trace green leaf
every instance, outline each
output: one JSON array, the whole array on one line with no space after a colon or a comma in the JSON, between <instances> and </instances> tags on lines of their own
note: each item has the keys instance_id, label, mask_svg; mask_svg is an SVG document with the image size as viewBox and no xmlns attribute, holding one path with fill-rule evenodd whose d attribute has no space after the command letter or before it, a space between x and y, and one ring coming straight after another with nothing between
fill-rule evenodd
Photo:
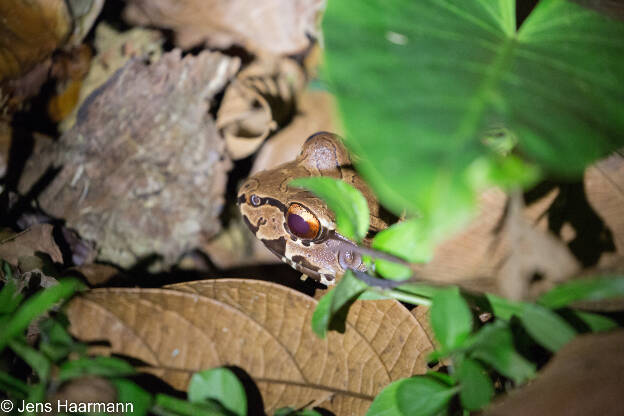
<instances>
[{"instance_id":1,"label":"green leaf","mask_svg":"<svg viewBox=\"0 0 624 416\"><path fill-rule=\"evenodd\" d=\"M503 321L498 320L493 323L486 325L480 329L472 341L471 356L488 364L500 373L511 379L517 384L521 383L535 376L535 365L528 361L515 351L511 332L507 324Z\"/></svg>"},{"instance_id":2,"label":"green leaf","mask_svg":"<svg viewBox=\"0 0 624 416\"><path fill-rule=\"evenodd\" d=\"M541 296L537 301L542 305L553 309L557 309L568 305L573 302L580 301L593 301L624 296L624 277L619 276L617 277L605 277L574 280L560 285Z\"/></svg>"},{"instance_id":3,"label":"green leaf","mask_svg":"<svg viewBox=\"0 0 624 416\"><path fill-rule=\"evenodd\" d=\"M466 302L461 295L457 286L438 291L433 298L430 314L432 328L437 339L445 349L453 349L459 347L468 337L472 329L473 322L471 312Z\"/></svg>"},{"instance_id":4,"label":"green leaf","mask_svg":"<svg viewBox=\"0 0 624 416\"><path fill-rule=\"evenodd\" d=\"M163 394L157 394L155 397L155 405L150 412L160 415L203 416L231 416L231 413L225 409L218 403L211 402L193 403Z\"/></svg>"},{"instance_id":5,"label":"green leaf","mask_svg":"<svg viewBox=\"0 0 624 416\"><path fill-rule=\"evenodd\" d=\"M117 403L133 403L132 415L128 414L126 416L146 416L152 404L152 396L132 381L122 378L117 378L110 380L117 390Z\"/></svg>"},{"instance_id":6,"label":"green leaf","mask_svg":"<svg viewBox=\"0 0 624 416\"><path fill-rule=\"evenodd\" d=\"M485 296L489 303L492 309L493 314L498 318L508 320L514 315L518 315L522 312L524 304L522 302L512 301L508 299L504 298L488 293L486 293Z\"/></svg>"},{"instance_id":7,"label":"green leaf","mask_svg":"<svg viewBox=\"0 0 624 416\"><path fill-rule=\"evenodd\" d=\"M349 239L359 242L366 236L369 226L369 213L367 201L360 191L343 181L328 177L311 177L307 178L300 178L290 181L289 185L306 189L325 201L329 209L333 211L336 217L336 226L341 235Z\"/></svg>"},{"instance_id":8,"label":"green leaf","mask_svg":"<svg viewBox=\"0 0 624 416\"><path fill-rule=\"evenodd\" d=\"M319 302L313 314L312 321L312 327L314 331L320 338L324 338L328 329L334 329L344 333L345 321L349 306L361 295L365 292L368 286L354 276L352 272L348 270L343 276L334 289L324 295Z\"/></svg>"},{"instance_id":9,"label":"green leaf","mask_svg":"<svg viewBox=\"0 0 624 416\"><path fill-rule=\"evenodd\" d=\"M58 362L67 356L70 352L76 351L83 352L87 349L85 345L74 341L65 328L66 323L62 324L56 319L49 318L44 320L39 324L40 332L40 340L39 349L54 362Z\"/></svg>"},{"instance_id":10,"label":"green leaf","mask_svg":"<svg viewBox=\"0 0 624 416\"><path fill-rule=\"evenodd\" d=\"M617 321L599 314L587 312L583 311L573 310L572 313L585 324L587 325L592 332L596 332L607 331L614 329L618 327Z\"/></svg>"},{"instance_id":11,"label":"green leaf","mask_svg":"<svg viewBox=\"0 0 624 416\"><path fill-rule=\"evenodd\" d=\"M77 279L63 279L56 285L41 291L26 300L15 313L5 327L0 328L0 352L9 340L23 332L32 321L62 299L67 299L77 290L83 286Z\"/></svg>"},{"instance_id":12,"label":"green leaf","mask_svg":"<svg viewBox=\"0 0 624 416\"><path fill-rule=\"evenodd\" d=\"M247 414L247 400L244 388L238 378L228 368L214 368L216 369L207 370L196 373L192 376L188 389L188 396L190 401L196 403L205 402L208 398L219 402L227 409L236 415L243 416Z\"/></svg>"},{"instance_id":13,"label":"green leaf","mask_svg":"<svg viewBox=\"0 0 624 416\"><path fill-rule=\"evenodd\" d=\"M337 99L346 132L346 144L358 157L355 164L385 205L397 214L420 213L432 232L445 233L457 228L474 210L476 184L483 186L482 181L475 181L474 162L489 172L501 155L481 140L492 125L503 125L517 137L519 150L548 170L567 175L579 175L587 164L624 144L624 83L620 82L624 67L624 23L604 17L571 1L542 0L517 30L514 1L470 0L405 0L385 1L330 0L323 20L326 64L324 72ZM521 168L499 169L499 181L523 182Z\"/></svg>"},{"instance_id":14,"label":"green leaf","mask_svg":"<svg viewBox=\"0 0 624 416\"><path fill-rule=\"evenodd\" d=\"M332 300L334 294L334 290L330 290L322 296L317 305L313 313L311 322L312 328L316 335L320 338L325 338L329 325L329 321L331 316L330 311Z\"/></svg>"},{"instance_id":15,"label":"green leaf","mask_svg":"<svg viewBox=\"0 0 624 416\"><path fill-rule=\"evenodd\" d=\"M534 340L541 345L553 352L555 352L570 341L576 336L575 330L562 318L552 311L538 305L530 304L525 304L522 312L519 317L523 325Z\"/></svg>"},{"instance_id":16,"label":"green leaf","mask_svg":"<svg viewBox=\"0 0 624 416\"><path fill-rule=\"evenodd\" d=\"M58 378L61 382L71 379L88 375L92 375L106 377L122 377L135 374L135 369L130 364L123 360L115 357L98 356L93 358L81 358L66 362L60 366Z\"/></svg>"},{"instance_id":17,"label":"green leaf","mask_svg":"<svg viewBox=\"0 0 624 416\"><path fill-rule=\"evenodd\" d=\"M0 292L0 315L9 314L15 311L23 299L23 295L17 292L17 286L14 280L9 280L4 286Z\"/></svg>"},{"instance_id":18,"label":"green leaf","mask_svg":"<svg viewBox=\"0 0 624 416\"><path fill-rule=\"evenodd\" d=\"M51 363L46 356L23 341L15 339L11 339L9 343L10 348L32 368L39 378L40 381L45 383L48 379L50 375Z\"/></svg>"},{"instance_id":19,"label":"green leaf","mask_svg":"<svg viewBox=\"0 0 624 416\"><path fill-rule=\"evenodd\" d=\"M448 374L436 371L428 371L426 374L427 377L430 378L437 380L450 387L451 387L455 384L455 380L449 375Z\"/></svg>"},{"instance_id":20,"label":"green leaf","mask_svg":"<svg viewBox=\"0 0 624 416\"><path fill-rule=\"evenodd\" d=\"M416 219L412 219L407 221L397 223L386 229L378 233L373 240L372 244L372 248L390 253L409 262L425 262L431 259L433 252L432 250L433 244L423 240L423 236L429 235L430 233L423 231L423 222ZM375 263L377 272L384 277L393 280L404 280L410 277L412 273L410 269L404 266L384 260L376 260Z\"/></svg>"},{"instance_id":21,"label":"green leaf","mask_svg":"<svg viewBox=\"0 0 624 416\"><path fill-rule=\"evenodd\" d=\"M6 394L10 397L22 399L26 398L29 390L29 386L22 381L14 377L7 373L0 371L0 391L6 392Z\"/></svg>"},{"instance_id":22,"label":"green leaf","mask_svg":"<svg viewBox=\"0 0 624 416\"><path fill-rule=\"evenodd\" d=\"M446 407L451 398L456 394L457 388L448 386L432 378L425 376L415 376L415 377L403 379L392 383L382 390L382 392L375 398L368 411L366 416L374 416L378 415L389 416L420 416L435 415L441 410Z\"/></svg>"},{"instance_id":23,"label":"green leaf","mask_svg":"<svg viewBox=\"0 0 624 416\"><path fill-rule=\"evenodd\" d=\"M483 367L476 361L469 358L466 358L461 361L457 370L457 377L461 385L460 398L462 405L465 409L472 410L478 410L489 404L494 394L494 389L490 378Z\"/></svg>"}]
</instances>

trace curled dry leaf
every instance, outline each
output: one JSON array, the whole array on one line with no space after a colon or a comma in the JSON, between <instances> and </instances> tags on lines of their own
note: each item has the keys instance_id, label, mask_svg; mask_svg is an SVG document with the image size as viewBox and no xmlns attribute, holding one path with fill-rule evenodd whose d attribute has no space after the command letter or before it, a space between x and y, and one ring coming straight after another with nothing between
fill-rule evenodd
<instances>
[{"instance_id":1,"label":"curled dry leaf","mask_svg":"<svg viewBox=\"0 0 624 416\"><path fill-rule=\"evenodd\" d=\"M303 51L310 44L310 37L318 38L318 24L325 2L321 0L267 0L260 2L249 0L129 0L123 14L130 23L171 29L176 37L176 44L184 49L204 43L211 47L226 48L239 44L255 54L292 54Z\"/></svg>"},{"instance_id":2,"label":"curled dry leaf","mask_svg":"<svg viewBox=\"0 0 624 416\"><path fill-rule=\"evenodd\" d=\"M624 331L620 330L609 333L599 333L580 336L562 348L543 370L535 381L502 398L485 413L492 416L551 415L624 415L624 405L621 399L624 373L624 355L621 350L624 343Z\"/></svg>"},{"instance_id":3,"label":"curled dry leaf","mask_svg":"<svg viewBox=\"0 0 624 416\"><path fill-rule=\"evenodd\" d=\"M53 216L66 219L68 226L78 231L82 238L95 241L99 249L99 258L128 268L146 256L161 255L165 266L171 264L185 251L200 244L202 240L216 234L220 227L218 216L222 208L227 169L231 165L224 152L224 146L208 111L209 101L225 84L238 69L239 61L216 53L204 52L196 56L181 57L180 51L175 50L165 55L156 63L149 65L137 59L132 60L86 99L78 113L76 125L62 136L59 143L51 143L34 154L28 162L19 187L24 193L44 175L52 173L53 180L39 196L40 206Z\"/></svg>"},{"instance_id":4,"label":"curled dry leaf","mask_svg":"<svg viewBox=\"0 0 624 416\"><path fill-rule=\"evenodd\" d=\"M239 73L236 78L227 88L217 115L217 127L226 140L226 145L228 152L233 159L241 159L254 153L270 133L290 120L294 114L297 95L304 86L305 77L301 68L295 61L287 58L278 59L274 58L256 61Z\"/></svg>"},{"instance_id":5,"label":"curled dry leaf","mask_svg":"<svg viewBox=\"0 0 624 416\"><path fill-rule=\"evenodd\" d=\"M0 81L16 77L28 71L38 63L46 59L58 47L63 44L71 30L72 22L70 12L64 0L33 0L31 1L6 1L0 2L0 19L2 23L0 27Z\"/></svg>"},{"instance_id":6,"label":"curled dry leaf","mask_svg":"<svg viewBox=\"0 0 624 416\"><path fill-rule=\"evenodd\" d=\"M37 224L20 233L14 235L3 239L0 243L0 258L6 261L16 267L22 258L31 257L41 253L49 255L52 261L59 263L63 263L63 258L60 250L53 237L53 226L49 224Z\"/></svg>"},{"instance_id":7,"label":"curled dry leaf","mask_svg":"<svg viewBox=\"0 0 624 416\"><path fill-rule=\"evenodd\" d=\"M224 279L184 283L163 289L95 289L72 301L68 309L72 333L82 340L108 340L111 346L108 352L128 355L140 359L149 365L145 370L156 374L176 388L184 390L193 371L224 365L238 366L250 374L259 388L267 413L286 405L296 407L311 405L323 407L337 414L364 415L376 394L391 381L427 371L425 357L433 348L419 322L397 301L378 301L356 302L349 312L345 334L330 332L325 340L317 338L310 326L311 315L318 301L291 289L268 282L237 279Z\"/></svg>"}]
</instances>

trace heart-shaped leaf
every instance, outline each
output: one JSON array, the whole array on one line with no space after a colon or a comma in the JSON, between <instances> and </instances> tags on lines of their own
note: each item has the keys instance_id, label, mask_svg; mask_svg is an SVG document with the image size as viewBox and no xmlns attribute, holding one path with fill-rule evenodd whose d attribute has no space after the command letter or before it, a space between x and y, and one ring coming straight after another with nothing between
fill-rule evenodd
<instances>
[{"instance_id":1,"label":"heart-shaped leaf","mask_svg":"<svg viewBox=\"0 0 624 416\"><path fill-rule=\"evenodd\" d=\"M346 130L346 143L359 157L358 167L385 205L399 215L406 211L420 213L436 233L448 231L466 219L473 206L475 188L485 185L480 178L497 176L488 173L505 164L505 158L484 141L492 124L504 124L517 139L519 149L527 156L550 170L566 175L579 174L587 163L624 144L624 82L624 24L567 0L542 0L518 29L515 14L515 1L469 0L373 1L342 0L329 2L324 21L326 48L326 73L336 94ZM511 185L522 180L506 181L516 176L498 169L503 177L497 181Z\"/></svg>"}]
</instances>

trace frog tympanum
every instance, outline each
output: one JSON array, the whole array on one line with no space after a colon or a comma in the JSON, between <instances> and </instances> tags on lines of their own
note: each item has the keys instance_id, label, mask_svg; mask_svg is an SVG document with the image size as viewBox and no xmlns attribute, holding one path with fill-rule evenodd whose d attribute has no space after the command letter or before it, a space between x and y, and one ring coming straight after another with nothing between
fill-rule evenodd
<instances>
[{"instance_id":1,"label":"frog tympanum","mask_svg":"<svg viewBox=\"0 0 624 416\"><path fill-rule=\"evenodd\" d=\"M314 176L325 176L341 179L361 191L368 203L370 211L370 234L387 227L386 222L380 218L378 204L372 192L354 170L348 152L336 134L321 132L310 136L304 144L300 154L294 161L280 165L274 169L257 173L243 183L238 194L238 203L244 221L252 232L273 253L300 272L327 285L332 285L348 268L364 271L365 267L356 244L343 236L336 230L335 217L324 202L308 191L287 185L294 178Z\"/></svg>"}]
</instances>

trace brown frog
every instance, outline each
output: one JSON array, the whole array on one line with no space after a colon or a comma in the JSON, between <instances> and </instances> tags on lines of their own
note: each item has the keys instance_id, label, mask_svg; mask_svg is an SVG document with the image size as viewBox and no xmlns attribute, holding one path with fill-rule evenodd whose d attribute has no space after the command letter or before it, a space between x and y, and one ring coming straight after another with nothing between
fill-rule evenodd
<instances>
[{"instance_id":1,"label":"brown frog","mask_svg":"<svg viewBox=\"0 0 624 416\"><path fill-rule=\"evenodd\" d=\"M331 285L349 268L364 271L365 267L356 244L343 236L336 230L335 217L324 202L306 190L289 186L290 181L298 177L325 176L340 179L360 190L368 202L370 213L370 234L387 227L387 223L379 216L379 206L372 192L355 171L348 152L337 135L325 132L319 132L309 137L303 146L300 155L293 161L279 166L274 169L257 173L243 183L238 194L238 204L244 221L257 238L261 240L269 250L298 271L326 285Z\"/></svg>"}]
</instances>

